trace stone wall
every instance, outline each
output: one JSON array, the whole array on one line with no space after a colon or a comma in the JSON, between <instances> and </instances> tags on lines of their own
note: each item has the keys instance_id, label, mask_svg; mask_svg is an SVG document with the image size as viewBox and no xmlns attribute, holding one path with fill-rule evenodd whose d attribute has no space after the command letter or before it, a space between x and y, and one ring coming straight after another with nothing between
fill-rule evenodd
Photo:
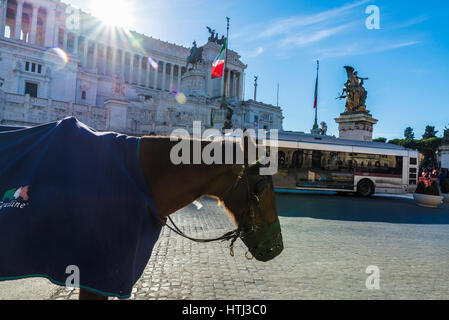
<instances>
[{"instance_id":1,"label":"stone wall","mask_svg":"<svg viewBox=\"0 0 449 320\"><path fill-rule=\"evenodd\" d=\"M104 108L78 104L56 100L37 98L33 98L28 95L20 95L8 93L0 92L0 124L15 125L32 126L62 119L69 116L74 116L79 120L88 125L98 130L108 130L108 111Z\"/></svg>"}]
</instances>

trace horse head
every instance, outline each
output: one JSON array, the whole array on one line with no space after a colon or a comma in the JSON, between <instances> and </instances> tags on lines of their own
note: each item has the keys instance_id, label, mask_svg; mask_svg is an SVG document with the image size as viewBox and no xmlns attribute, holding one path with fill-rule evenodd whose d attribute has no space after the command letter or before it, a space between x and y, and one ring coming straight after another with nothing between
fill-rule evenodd
<instances>
[{"instance_id":1,"label":"horse head","mask_svg":"<svg viewBox=\"0 0 449 320\"><path fill-rule=\"evenodd\" d=\"M254 142L249 136L244 136L242 140L245 162L241 169L235 182L226 191L221 198L226 210L236 225L240 237L247 247L250 253L259 261L267 261L272 259L281 253L283 249L283 243L280 225L276 209L275 197L272 178L271 176L264 176L260 175L260 169L263 165L258 161L252 164L248 163L248 150L257 150Z\"/></svg>"}]
</instances>

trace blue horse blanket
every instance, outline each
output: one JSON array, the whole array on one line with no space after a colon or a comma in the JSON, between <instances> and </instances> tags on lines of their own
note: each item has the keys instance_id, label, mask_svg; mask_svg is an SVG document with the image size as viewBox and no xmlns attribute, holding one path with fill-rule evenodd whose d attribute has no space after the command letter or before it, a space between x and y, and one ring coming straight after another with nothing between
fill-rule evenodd
<instances>
[{"instance_id":1,"label":"blue horse blanket","mask_svg":"<svg viewBox=\"0 0 449 320\"><path fill-rule=\"evenodd\" d=\"M31 128L0 132L0 281L29 277L45 277L59 285L77 285L76 280L79 275L79 286L105 295L123 298L129 297L133 286L141 275L151 255L152 249L160 234L162 223L157 214L153 200L149 196L138 158L139 138L109 132L103 133L96 132L72 117L56 122Z\"/></svg>"}]
</instances>

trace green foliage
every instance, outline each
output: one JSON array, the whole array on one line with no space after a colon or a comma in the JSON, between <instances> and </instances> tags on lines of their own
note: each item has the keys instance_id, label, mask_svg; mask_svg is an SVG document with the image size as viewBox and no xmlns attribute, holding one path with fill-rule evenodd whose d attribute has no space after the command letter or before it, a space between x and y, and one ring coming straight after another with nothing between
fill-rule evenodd
<instances>
[{"instance_id":1,"label":"green foliage","mask_svg":"<svg viewBox=\"0 0 449 320\"><path fill-rule=\"evenodd\" d=\"M416 191L415 189L415 193L424 194L428 195L439 196L440 194L437 182L433 181L429 187L426 187L424 183L424 182L421 181L418 185Z\"/></svg>"},{"instance_id":2,"label":"green foliage","mask_svg":"<svg viewBox=\"0 0 449 320\"><path fill-rule=\"evenodd\" d=\"M404 132L404 135L405 139L414 139L414 133L412 128L411 127L407 127Z\"/></svg>"},{"instance_id":3,"label":"green foliage","mask_svg":"<svg viewBox=\"0 0 449 320\"><path fill-rule=\"evenodd\" d=\"M405 140L401 140L398 144L406 148L411 149L419 150L420 148L420 140L408 139L403 139Z\"/></svg>"},{"instance_id":4,"label":"green foliage","mask_svg":"<svg viewBox=\"0 0 449 320\"><path fill-rule=\"evenodd\" d=\"M426 188L429 190L431 196L432 195L439 196L440 194L440 193L437 182L435 181L433 181L430 187Z\"/></svg>"},{"instance_id":5,"label":"green foliage","mask_svg":"<svg viewBox=\"0 0 449 320\"><path fill-rule=\"evenodd\" d=\"M415 191L415 193L421 194L425 194L426 188L426 187L423 181L419 182Z\"/></svg>"},{"instance_id":6,"label":"green foliage","mask_svg":"<svg viewBox=\"0 0 449 320\"><path fill-rule=\"evenodd\" d=\"M388 138L380 137L372 140L374 141L372 142L379 142L386 143L387 139Z\"/></svg>"},{"instance_id":7,"label":"green foliage","mask_svg":"<svg viewBox=\"0 0 449 320\"><path fill-rule=\"evenodd\" d=\"M438 132L439 131L435 131L435 127L433 126L427 125L425 129L425 133L423 134L422 139L428 139L436 137L436 135Z\"/></svg>"},{"instance_id":8,"label":"green foliage","mask_svg":"<svg viewBox=\"0 0 449 320\"><path fill-rule=\"evenodd\" d=\"M442 180L440 185L441 189L441 192L446 194L449 193L449 180Z\"/></svg>"},{"instance_id":9,"label":"green foliage","mask_svg":"<svg viewBox=\"0 0 449 320\"><path fill-rule=\"evenodd\" d=\"M416 139L391 139L388 143L402 146L406 148L411 149L417 150L424 155L424 159L422 165L426 167L435 165L437 161L436 160L435 154L438 149L442 145L443 139L439 137L433 137L431 138L418 140Z\"/></svg>"},{"instance_id":10,"label":"green foliage","mask_svg":"<svg viewBox=\"0 0 449 320\"><path fill-rule=\"evenodd\" d=\"M436 137L432 137L434 138L425 139L421 140L417 148L424 156L423 166L432 166L436 164L436 152L441 145L442 143L442 138Z\"/></svg>"},{"instance_id":11,"label":"green foliage","mask_svg":"<svg viewBox=\"0 0 449 320\"><path fill-rule=\"evenodd\" d=\"M402 140L403 139L391 139L393 140L389 140L388 143L392 144L399 145Z\"/></svg>"}]
</instances>

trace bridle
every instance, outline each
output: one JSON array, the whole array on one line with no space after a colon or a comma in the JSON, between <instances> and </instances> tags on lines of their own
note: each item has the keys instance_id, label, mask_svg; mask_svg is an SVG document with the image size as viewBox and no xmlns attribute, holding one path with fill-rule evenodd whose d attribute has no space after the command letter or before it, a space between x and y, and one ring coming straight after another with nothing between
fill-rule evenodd
<instances>
[{"instance_id":1,"label":"bridle","mask_svg":"<svg viewBox=\"0 0 449 320\"><path fill-rule=\"evenodd\" d=\"M283 249L279 221L278 219L273 223L268 223L263 219L262 210L260 206L260 197L270 181L272 187L271 176L264 176L251 186L248 175L248 171L251 167L256 165L243 165L241 171L238 175L235 180L225 192L220 197L222 201L229 196L243 178L246 182L248 197L248 204L251 221L249 226L243 226L243 219L246 214L239 214L237 222L238 227L232 231L226 233L220 237L209 239L201 239L188 236L181 230L176 225L169 215L168 218L173 227L166 223L164 219L164 225L177 234L183 237L196 242L204 243L216 241L231 241L229 248L231 256L234 256L234 243L239 237L248 246L249 252L259 260L265 261L270 259L266 254L272 254L274 251ZM259 243L266 241L267 235L272 237L267 240L274 240L274 246L269 248L266 253L259 252L260 250ZM256 221L256 215L260 216L262 222L260 225ZM252 259L247 252L245 256L249 259Z\"/></svg>"}]
</instances>

